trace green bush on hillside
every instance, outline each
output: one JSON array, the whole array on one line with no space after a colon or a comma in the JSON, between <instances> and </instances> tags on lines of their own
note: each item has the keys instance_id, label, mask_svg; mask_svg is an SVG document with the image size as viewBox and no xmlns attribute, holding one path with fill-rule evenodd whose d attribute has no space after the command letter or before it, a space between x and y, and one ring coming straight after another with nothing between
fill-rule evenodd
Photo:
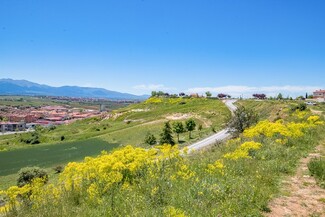
<instances>
[{"instance_id":1,"label":"green bush on hillside","mask_svg":"<svg viewBox=\"0 0 325 217\"><path fill-rule=\"evenodd\" d=\"M42 178L46 183L48 180L48 175L46 171L45 170L38 167L24 167L26 168L22 168L18 173L17 186L21 187L32 182L33 179L38 178Z\"/></svg>"}]
</instances>

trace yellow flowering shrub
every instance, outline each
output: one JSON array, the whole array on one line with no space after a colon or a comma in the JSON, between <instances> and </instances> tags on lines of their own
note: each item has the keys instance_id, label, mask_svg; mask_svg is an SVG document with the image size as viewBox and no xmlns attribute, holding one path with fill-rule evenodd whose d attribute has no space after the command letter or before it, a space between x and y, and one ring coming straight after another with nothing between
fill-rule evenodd
<instances>
[{"instance_id":1,"label":"yellow flowering shrub","mask_svg":"<svg viewBox=\"0 0 325 217\"><path fill-rule=\"evenodd\" d=\"M280 136L285 137L290 137L295 138L302 137L304 134L304 130L307 129L315 127L316 125L320 125L325 124L320 120L319 116L311 116L306 120L308 121L298 122L299 123L294 122L284 123L284 121L283 120L279 120L275 122L271 122L268 120L261 121L254 126L251 127L245 130L243 134L245 138L251 138L256 137L262 135L268 137Z\"/></svg>"},{"instance_id":2,"label":"yellow flowering shrub","mask_svg":"<svg viewBox=\"0 0 325 217\"><path fill-rule=\"evenodd\" d=\"M144 102L146 104L155 104L162 103L163 102L161 98L157 97L151 97Z\"/></svg>"},{"instance_id":3,"label":"yellow flowering shrub","mask_svg":"<svg viewBox=\"0 0 325 217\"><path fill-rule=\"evenodd\" d=\"M295 118L296 117L299 119L304 119L308 114L308 112L307 111L303 111L297 110L292 114Z\"/></svg>"},{"instance_id":4,"label":"yellow flowering shrub","mask_svg":"<svg viewBox=\"0 0 325 217\"><path fill-rule=\"evenodd\" d=\"M218 160L216 161L212 164L208 164L207 167L206 171L211 174L215 173L216 172L220 172L218 173L224 174L224 167L225 167L222 161L223 160Z\"/></svg>"},{"instance_id":5,"label":"yellow flowering shrub","mask_svg":"<svg viewBox=\"0 0 325 217\"><path fill-rule=\"evenodd\" d=\"M15 186L11 187L6 191L0 192L0 196L3 195L6 200L6 205L0 208L2 211L11 210L19 206L22 201L21 198L28 198L35 209L51 199L51 203L55 203L62 193L73 192L77 193L81 195L90 202L101 205L103 196L107 193L112 193L111 190L119 188L126 190L133 184L135 179L144 179L144 173L149 180L153 181L154 179L159 180L162 171L170 177L172 173L175 178L187 180L196 175L190 170L185 159L181 155L178 146L162 145L149 150L143 148L139 148L128 146L117 150L111 153L103 152L97 157L86 157L83 162L69 162L64 171L60 174L59 178L60 184L55 186L51 184L45 185L43 180L39 179L33 180L31 184L26 185L22 187ZM158 188L153 188L152 193L158 190Z\"/></svg>"},{"instance_id":6,"label":"yellow flowering shrub","mask_svg":"<svg viewBox=\"0 0 325 217\"><path fill-rule=\"evenodd\" d=\"M228 153L222 156L225 158L235 160L242 158L251 158L251 156L249 156L249 151L252 150L259 150L262 145L262 144L257 142L251 141L250 142L246 142L240 145L235 151Z\"/></svg>"},{"instance_id":7,"label":"yellow flowering shrub","mask_svg":"<svg viewBox=\"0 0 325 217\"><path fill-rule=\"evenodd\" d=\"M318 125L323 125L324 123L324 121L321 121L319 116L315 115L308 117L307 121L308 121L309 124Z\"/></svg>"}]
</instances>

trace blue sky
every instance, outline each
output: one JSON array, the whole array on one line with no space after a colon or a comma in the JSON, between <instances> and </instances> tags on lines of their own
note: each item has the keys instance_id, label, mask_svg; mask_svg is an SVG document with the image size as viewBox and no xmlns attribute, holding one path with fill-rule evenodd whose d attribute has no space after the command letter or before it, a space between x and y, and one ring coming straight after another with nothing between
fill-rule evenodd
<instances>
[{"instance_id":1,"label":"blue sky","mask_svg":"<svg viewBox=\"0 0 325 217\"><path fill-rule=\"evenodd\" d=\"M320 0L174 0L56 0L0 0L0 78L25 79L36 82L55 86L70 85L101 87L108 89L138 94L148 93L158 89L171 92L202 92L209 90L215 92L226 92L234 95L249 94L253 92L264 92L270 95L280 92L292 95L296 95L319 88L325 88L325 1Z\"/></svg>"}]
</instances>

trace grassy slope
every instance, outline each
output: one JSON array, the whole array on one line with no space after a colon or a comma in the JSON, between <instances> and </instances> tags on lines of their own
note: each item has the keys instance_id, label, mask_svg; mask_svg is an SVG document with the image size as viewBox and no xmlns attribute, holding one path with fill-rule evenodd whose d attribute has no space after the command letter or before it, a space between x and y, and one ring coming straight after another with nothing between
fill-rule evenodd
<instances>
[{"instance_id":1,"label":"grassy slope","mask_svg":"<svg viewBox=\"0 0 325 217\"><path fill-rule=\"evenodd\" d=\"M266 119L274 120L279 117L283 117L286 113L282 111L286 108L290 108L288 107L293 104L297 104L296 102L292 101L283 101L269 100L265 101L251 100L243 100L237 102L238 105L242 105L248 108L254 109L258 114L261 120Z\"/></svg>"},{"instance_id":2,"label":"grassy slope","mask_svg":"<svg viewBox=\"0 0 325 217\"><path fill-rule=\"evenodd\" d=\"M114 113L121 115L117 119L113 118L105 120L94 118L82 120L69 125L59 126L55 130L42 129L40 136L42 143L38 145L25 145L20 142L20 138L30 137L30 133L24 134L1 136L0 147L9 149L10 151L0 152L0 175L0 188L4 186L8 186L7 179L13 184L16 176L8 173L14 173L21 167L36 165L47 167L50 171L51 167L58 164L63 164L69 161L78 161L83 159L86 155L91 156L99 154L101 150L110 148L99 144L139 145L148 147L142 143L147 132L154 133L158 138L164 122L167 121L166 117L177 113L190 114L198 123L203 125L203 129L200 133L196 131L192 133L193 139L189 140L186 132L179 137L185 143L191 143L206 135L212 134L211 125L217 130L221 128L230 112L222 102L218 100L194 99L186 99L186 104L172 103L167 99L161 103L157 104L135 104L115 111ZM41 156L41 152L47 150L48 149L53 149L52 154ZM68 148L72 145L78 149L73 150ZM63 134L65 139L62 143L60 139ZM127 124L123 120L134 120ZM35 160L30 160L32 155ZM39 154L33 155L34 151ZM138 109L147 109L142 111ZM88 140L92 138L97 140ZM1 175L10 175L5 177ZM47 163L40 163L43 161ZM116 147L115 145L110 147Z\"/></svg>"},{"instance_id":3,"label":"grassy slope","mask_svg":"<svg viewBox=\"0 0 325 217\"><path fill-rule=\"evenodd\" d=\"M76 194L73 200L68 196L55 206L50 202L45 206L35 210L21 210L19 216L40 216L47 212L47 216L66 216L102 216L119 215L123 216L132 214L134 216L174 216L167 211L170 206L175 207L178 213L184 213L189 216L262 216L263 212L268 211L268 203L270 199L278 194L280 181L286 176L293 174L299 160L325 139L325 127L321 126L305 133L303 137L292 140L287 146L276 143L273 139L261 138L257 140L263 143L262 148L252 154L253 159L224 160L224 171L211 174L206 172L207 164L212 164L226 153L233 151L244 141L235 140L223 145L213 147L208 151L196 154L188 158L187 164L190 170L195 172L195 176L190 179L171 179L169 175L176 174L172 161L167 161L164 167L163 177L156 176L144 182L142 176L133 188L120 190L114 198L115 210L110 209L112 203L110 194L102 195L104 199L101 205L93 205L82 199L78 200ZM271 109L269 102L258 102L258 108L264 111L268 107L268 114L272 115L280 105L276 104ZM153 196L152 192L158 186L164 190L158 192L163 198ZM252 104L256 102L238 102ZM291 121L294 117L288 117Z\"/></svg>"},{"instance_id":4,"label":"grassy slope","mask_svg":"<svg viewBox=\"0 0 325 217\"><path fill-rule=\"evenodd\" d=\"M167 121L166 116L178 113L187 114L195 119L197 123L203 125L202 135L212 134L211 125L216 130L221 129L226 119L231 113L222 102L218 100L194 99L187 99L186 104L170 103L167 98L162 103L156 104L144 104L144 103L132 105L122 109L116 110L115 113L117 118L113 118L101 120L97 118L87 119L73 123L69 125L58 126L55 130L48 130L44 129L40 136L41 143L51 143L55 144L60 143L61 136L65 136L65 141L75 141L98 137L110 143L118 143L123 145L130 144L134 145L142 143L146 132L150 131L158 136L163 123ZM26 147L26 144L20 142L20 138L26 138L31 134L19 134L17 135L9 135L1 137L0 148L4 148L11 149L15 148ZM198 133L194 133L194 138L199 139ZM129 124L123 120L132 120ZM186 138L185 133L182 137Z\"/></svg>"}]
</instances>

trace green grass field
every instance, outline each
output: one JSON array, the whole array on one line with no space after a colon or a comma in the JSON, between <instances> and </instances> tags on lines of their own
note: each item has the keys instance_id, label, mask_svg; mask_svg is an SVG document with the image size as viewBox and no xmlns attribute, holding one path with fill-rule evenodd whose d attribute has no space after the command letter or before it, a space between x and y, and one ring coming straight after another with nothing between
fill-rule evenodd
<instances>
[{"instance_id":1,"label":"green grass field","mask_svg":"<svg viewBox=\"0 0 325 217\"><path fill-rule=\"evenodd\" d=\"M0 176L4 176L15 173L24 167L31 166L37 166L45 168L57 165L63 165L71 161L77 161L81 160L86 156L95 156L99 154L103 150L109 151L119 146L116 144L111 144L99 139L90 139L77 142L69 142L57 144L36 146L27 148L10 151L0 152Z\"/></svg>"}]
</instances>

